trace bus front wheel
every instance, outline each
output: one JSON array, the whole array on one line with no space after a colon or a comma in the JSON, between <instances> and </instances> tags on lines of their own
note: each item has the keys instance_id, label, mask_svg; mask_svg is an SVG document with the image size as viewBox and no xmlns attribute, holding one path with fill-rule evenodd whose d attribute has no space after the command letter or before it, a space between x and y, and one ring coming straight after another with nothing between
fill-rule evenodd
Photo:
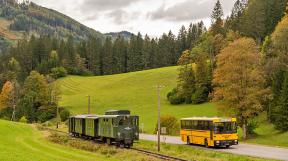
<instances>
[{"instance_id":1,"label":"bus front wheel","mask_svg":"<svg viewBox=\"0 0 288 161\"><path fill-rule=\"evenodd\" d=\"M187 139L187 145L190 145L190 140L188 136Z\"/></svg>"}]
</instances>

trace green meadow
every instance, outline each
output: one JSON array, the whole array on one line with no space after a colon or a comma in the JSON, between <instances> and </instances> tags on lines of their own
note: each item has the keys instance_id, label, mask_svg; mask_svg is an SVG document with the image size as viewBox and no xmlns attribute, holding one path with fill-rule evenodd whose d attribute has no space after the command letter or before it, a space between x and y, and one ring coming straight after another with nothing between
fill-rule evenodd
<instances>
[{"instance_id":1,"label":"green meadow","mask_svg":"<svg viewBox=\"0 0 288 161\"><path fill-rule=\"evenodd\" d=\"M69 109L74 115L87 113L88 109L88 99L87 95L91 95L91 113L102 114L107 110L114 109L126 109L131 110L132 114L139 115L140 117L140 127L144 126L144 131L148 133L153 133L154 131L157 119L157 92L156 88L157 84L165 86L161 91L161 115L172 115L179 119L184 117L201 116L222 116L217 110L216 104L211 103L207 103L199 105L171 105L167 100L166 96L169 91L177 85L177 67L168 67L164 68L128 73L115 75L87 77L75 76L69 76L58 81L61 85L62 93L62 98L60 105ZM275 127L266 121L265 116L259 117L260 126L255 130L257 134L246 141L250 143L283 146L288 147L288 133L281 133L273 128Z\"/></svg>"},{"instance_id":2,"label":"green meadow","mask_svg":"<svg viewBox=\"0 0 288 161\"><path fill-rule=\"evenodd\" d=\"M0 160L7 161L32 161L30 160L37 161L49 161L53 160L58 161L93 161L97 160L101 161L108 159L103 155L97 154L75 149L69 147L65 147L60 145L51 143L44 138L42 133L36 130L30 125L19 123L10 122L2 120L0 120L0 138L1 136L0 143Z\"/></svg>"},{"instance_id":3,"label":"green meadow","mask_svg":"<svg viewBox=\"0 0 288 161\"><path fill-rule=\"evenodd\" d=\"M144 132L153 133L157 119L157 91L156 87L158 84L165 86L161 91L161 115L172 115L178 118L196 116L217 116L217 111L214 105L210 103L199 105L182 105L176 106L169 103L166 98L167 93L173 88L176 87L177 77L177 67L167 67L163 68L115 75L89 77L71 76L58 80L62 86L62 99L60 105L69 108L73 114L85 114L88 110L88 100L87 95L91 95L91 109L92 113L103 114L106 110L115 109L128 109L134 114L140 116L140 125L144 127Z\"/></svg>"}]
</instances>

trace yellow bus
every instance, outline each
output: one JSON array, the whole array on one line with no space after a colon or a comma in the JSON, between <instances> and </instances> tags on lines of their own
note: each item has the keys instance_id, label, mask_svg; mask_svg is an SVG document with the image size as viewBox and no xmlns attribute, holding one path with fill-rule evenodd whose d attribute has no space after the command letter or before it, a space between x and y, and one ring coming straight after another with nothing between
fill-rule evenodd
<instances>
[{"instance_id":1,"label":"yellow bus","mask_svg":"<svg viewBox=\"0 0 288 161\"><path fill-rule=\"evenodd\" d=\"M220 147L224 146L228 148L232 145L237 145L238 143L237 125L236 118L222 118L214 117L216 118L198 117L193 117L191 118L185 118L181 119L181 129L180 133L182 141L187 143L188 144L193 144L204 145L207 147Z\"/></svg>"}]
</instances>

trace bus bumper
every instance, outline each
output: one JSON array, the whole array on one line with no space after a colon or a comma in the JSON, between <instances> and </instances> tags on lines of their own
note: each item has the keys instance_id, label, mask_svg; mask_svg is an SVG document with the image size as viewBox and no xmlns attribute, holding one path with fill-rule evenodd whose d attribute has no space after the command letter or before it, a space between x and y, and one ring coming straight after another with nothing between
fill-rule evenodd
<instances>
[{"instance_id":1,"label":"bus bumper","mask_svg":"<svg viewBox=\"0 0 288 161\"><path fill-rule=\"evenodd\" d=\"M217 146L221 147L219 146L225 146L238 145L238 140L223 140L219 141L214 141L214 145Z\"/></svg>"}]
</instances>

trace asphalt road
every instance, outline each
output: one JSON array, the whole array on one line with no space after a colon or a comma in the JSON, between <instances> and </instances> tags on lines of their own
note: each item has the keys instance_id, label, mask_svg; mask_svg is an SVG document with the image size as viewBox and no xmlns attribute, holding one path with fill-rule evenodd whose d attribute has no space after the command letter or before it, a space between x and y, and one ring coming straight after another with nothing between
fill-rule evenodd
<instances>
[{"instance_id":1,"label":"asphalt road","mask_svg":"<svg viewBox=\"0 0 288 161\"><path fill-rule=\"evenodd\" d=\"M264 146L258 145L241 143L241 141L239 145L237 145L233 146L228 149L224 148L209 148L209 150L221 151L235 154L251 156L256 157L271 159L282 160L288 161L288 149L275 147ZM161 142L163 142L173 144L186 144L180 140L180 137L165 136L161 136ZM145 140L153 141L157 141L157 135L140 134L140 139ZM188 145L192 148L204 148L204 147L193 145Z\"/></svg>"}]
</instances>

